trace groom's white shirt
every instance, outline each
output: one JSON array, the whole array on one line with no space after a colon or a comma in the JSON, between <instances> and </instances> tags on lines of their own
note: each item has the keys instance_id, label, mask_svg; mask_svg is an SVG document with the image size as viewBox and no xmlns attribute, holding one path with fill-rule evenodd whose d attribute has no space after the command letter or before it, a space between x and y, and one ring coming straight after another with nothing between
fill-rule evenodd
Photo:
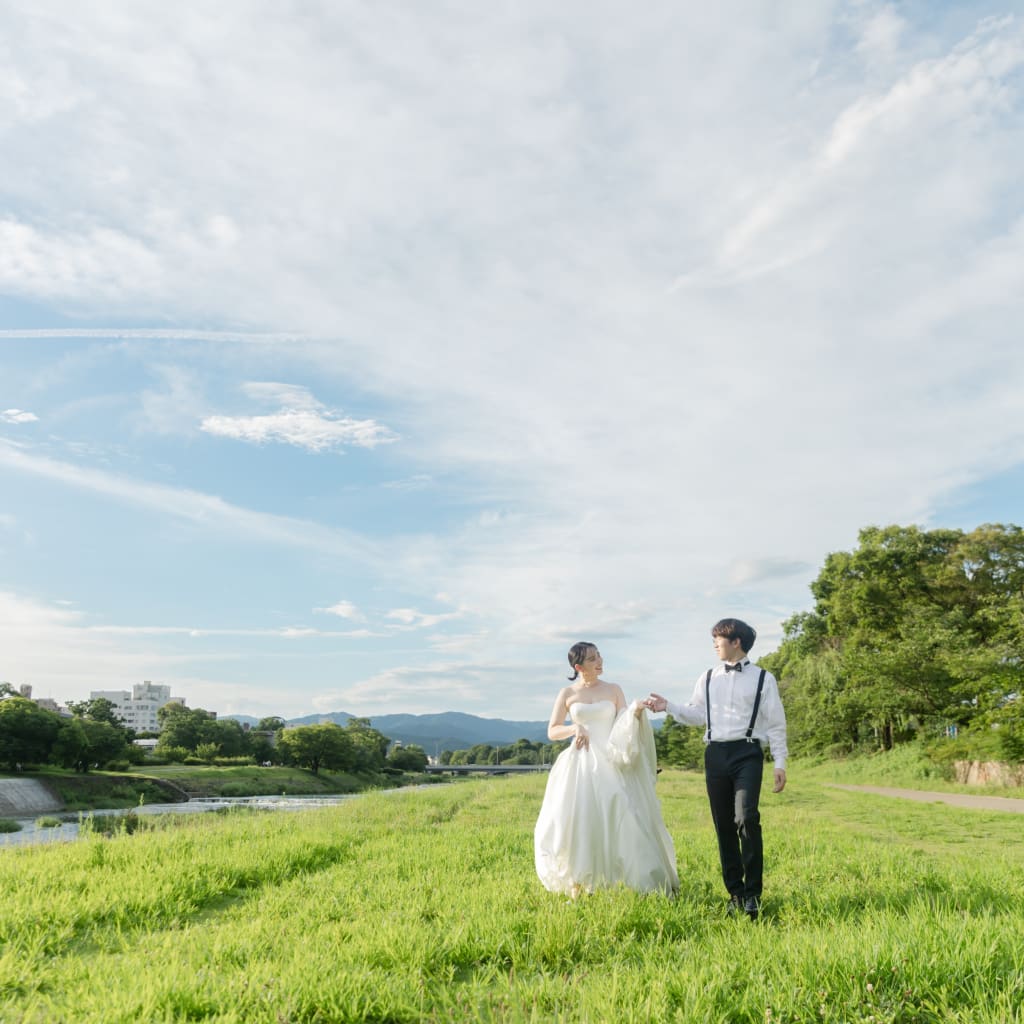
<instances>
[{"instance_id":1,"label":"groom's white shirt","mask_svg":"<svg viewBox=\"0 0 1024 1024\"><path fill-rule=\"evenodd\" d=\"M712 743L745 739L753 708L761 668L744 658L742 671L726 671L724 664L720 664L713 670L710 682L710 718ZM788 753L785 716L775 677L766 671L761 701L751 738L769 746L776 768L784 770ZM706 672L697 677L690 703L680 705L667 700L666 711L676 719L690 725L705 727L704 740L708 743L705 692Z\"/></svg>"}]
</instances>

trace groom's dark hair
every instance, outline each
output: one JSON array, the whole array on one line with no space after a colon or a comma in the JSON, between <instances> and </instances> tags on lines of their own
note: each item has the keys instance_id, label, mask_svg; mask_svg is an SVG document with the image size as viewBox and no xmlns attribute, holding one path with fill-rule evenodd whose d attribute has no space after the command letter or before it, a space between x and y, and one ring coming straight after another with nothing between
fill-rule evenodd
<instances>
[{"instance_id":1,"label":"groom's dark hair","mask_svg":"<svg viewBox=\"0 0 1024 1024\"><path fill-rule=\"evenodd\" d=\"M588 642L578 642L571 647L567 655L569 664L573 670L573 674L569 678L572 682L580 675L576 669L576 665L582 664L590 651L597 649L595 644Z\"/></svg>"},{"instance_id":2,"label":"groom's dark hair","mask_svg":"<svg viewBox=\"0 0 1024 1024\"><path fill-rule=\"evenodd\" d=\"M756 639L756 631L743 621L733 618L726 618L717 622L710 632L713 637L720 636L729 640L738 639L744 652L749 652L753 646Z\"/></svg>"}]
</instances>

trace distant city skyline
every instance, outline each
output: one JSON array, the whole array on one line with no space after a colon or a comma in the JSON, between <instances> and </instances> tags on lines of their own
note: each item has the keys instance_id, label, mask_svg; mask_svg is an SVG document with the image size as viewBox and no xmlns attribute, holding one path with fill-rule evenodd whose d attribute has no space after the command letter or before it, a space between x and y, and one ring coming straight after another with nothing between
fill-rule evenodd
<instances>
[{"instance_id":1,"label":"distant city skyline","mask_svg":"<svg viewBox=\"0 0 1024 1024\"><path fill-rule=\"evenodd\" d=\"M288 1L259 9L146 1L114 9L46 0L0 12L5 51L0 198L0 677L60 701L153 679L226 716L459 712L518 720L547 719L574 640L593 640L630 698L654 689L682 697L714 656L708 627L727 614L757 626L756 657L777 645L785 618L811 605L809 586L829 551L855 548L859 528L890 524L955 527L1019 521L1024 502L1024 311L1022 2L653 4L593 8L579 0L481 8L310 8Z\"/></svg>"}]
</instances>

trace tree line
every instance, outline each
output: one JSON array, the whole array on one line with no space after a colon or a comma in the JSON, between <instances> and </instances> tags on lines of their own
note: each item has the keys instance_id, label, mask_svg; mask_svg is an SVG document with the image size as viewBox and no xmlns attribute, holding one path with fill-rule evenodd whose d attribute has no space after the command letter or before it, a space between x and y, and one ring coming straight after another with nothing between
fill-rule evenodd
<instances>
[{"instance_id":1,"label":"tree line","mask_svg":"<svg viewBox=\"0 0 1024 1024\"><path fill-rule=\"evenodd\" d=\"M919 737L930 738L936 756L995 758L1017 762L1024 759L1024 531L1015 525L984 524L971 531L892 526L862 529L856 549L831 553L811 586L814 608L788 618L779 650L759 660L779 678L795 753L847 753L861 749L886 749Z\"/></svg>"},{"instance_id":2,"label":"tree line","mask_svg":"<svg viewBox=\"0 0 1024 1024\"><path fill-rule=\"evenodd\" d=\"M564 743L549 743L533 741L525 738L520 738L509 744L500 744L496 745L481 743L466 749L452 750L444 749L438 757L441 765L515 765L550 764L564 747Z\"/></svg>"},{"instance_id":3,"label":"tree line","mask_svg":"<svg viewBox=\"0 0 1024 1024\"><path fill-rule=\"evenodd\" d=\"M219 719L214 712L169 703L157 711L161 728L151 757L157 761L203 764L280 764L304 767L316 774L323 770L373 775L390 771L422 771L428 761L422 747L394 745L365 718L350 718L343 727L330 723L289 728L280 716L262 718L252 730L231 719ZM67 704L72 716L62 716L18 695L9 683L0 683L0 764L11 770L40 765L54 765L84 773L97 766L121 771L147 760L147 753L133 742L137 737L117 714L116 705L102 697Z\"/></svg>"}]
</instances>

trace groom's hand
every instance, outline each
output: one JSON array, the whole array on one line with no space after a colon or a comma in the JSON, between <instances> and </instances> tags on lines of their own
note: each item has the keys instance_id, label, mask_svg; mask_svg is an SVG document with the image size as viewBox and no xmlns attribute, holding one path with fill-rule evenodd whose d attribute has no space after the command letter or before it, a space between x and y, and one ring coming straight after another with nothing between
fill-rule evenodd
<instances>
[{"instance_id":1,"label":"groom's hand","mask_svg":"<svg viewBox=\"0 0 1024 1024\"><path fill-rule=\"evenodd\" d=\"M782 791L786 784L786 774L785 770L776 768L774 771L774 781L773 792L778 793Z\"/></svg>"},{"instance_id":2,"label":"groom's hand","mask_svg":"<svg viewBox=\"0 0 1024 1024\"><path fill-rule=\"evenodd\" d=\"M667 707L667 701L665 697L652 692L648 698L640 702L645 707L650 711L656 713L660 713L665 711Z\"/></svg>"}]
</instances>

